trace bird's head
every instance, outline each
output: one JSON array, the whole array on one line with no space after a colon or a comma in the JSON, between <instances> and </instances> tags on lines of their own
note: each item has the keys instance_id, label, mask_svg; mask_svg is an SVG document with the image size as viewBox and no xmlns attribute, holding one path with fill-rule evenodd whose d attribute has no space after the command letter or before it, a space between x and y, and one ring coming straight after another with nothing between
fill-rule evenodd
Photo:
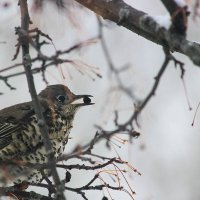
<instances>
[{"instance_id":1,"label":"bird's head","mask_svg":"<svg viewBox=\"0 0 200 200\"><path fill-rule=\"evenodd\" d=\"M75 113L80 107L94 104L95 103L91 103L91 101L90 97L93 97L90 95L76 95L69 90L69 88L63 85L59 84L55 85L53 85L47 86L44 90L40 92L38 96L42 99L48 102L49 105L53 108L55 108L59 110L65 115L67 116L68 115L75 114Z\"/></svg>"}]
</instances>

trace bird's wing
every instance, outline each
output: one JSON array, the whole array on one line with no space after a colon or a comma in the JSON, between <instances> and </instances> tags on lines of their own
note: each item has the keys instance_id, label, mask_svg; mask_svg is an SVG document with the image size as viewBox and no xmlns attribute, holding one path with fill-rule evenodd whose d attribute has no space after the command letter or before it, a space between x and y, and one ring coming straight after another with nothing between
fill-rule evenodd
<instances>
[{"instance_id":1,"label":"bird's wing","mask_svg":"<svg viewBox=\"0 0 200 200\"><path fill-rule=\"evenodd\" d=\"M26 123L28 123L28 121L33 114L34 116L34 111L31 102L25 102L27 103L18 104L4 109L0 111L0 150L7 146L8 145L12 142L12 135L14 134L18 134L23 128Z\"/></svg>"},{"instance_id":2,"label":"bird's wing","mask_svg":"<svg viewBox=\"0 0 200 200\"><path fill-rule=\"evenodd\" d=\"M32 102L25 102L27 103L23 103L19 104L0 110L0 150L1 150L12 142L13 138L13 136L18 134L23 130L27 128L27 124L31 121L31 117L36 114L33 108ZM40 100L41 107L43 113L49 112L49 107L47 102L43 100ZM46 123L49 125L50 122L51 124L51 117L48 117L48 119L46 119Z\"/></svg>"},{"instance_id":3,"label":"bird's wing","mask_svg":"<svg viewBox=\"0 0 200 200\"><path fill-rule=\"evenodd\" d=\"M8 145L9 145L12 140L12 134L14 133L18 133L16 132L20 131L20 126L15 125L10 123L3 123L5 124L0 124L0 150L7 146Z\"/></svg>"}]
</instances>

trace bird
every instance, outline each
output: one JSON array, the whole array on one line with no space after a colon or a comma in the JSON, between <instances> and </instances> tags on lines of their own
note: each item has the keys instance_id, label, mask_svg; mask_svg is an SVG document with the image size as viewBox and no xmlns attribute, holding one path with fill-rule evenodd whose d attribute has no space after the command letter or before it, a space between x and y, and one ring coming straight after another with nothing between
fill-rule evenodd
<instances>
[{"instance_id":1,"label":"bird","mask_svg":"<svg viewBox=\"0 0 200 200\"><path fill-rule=\"evenodd\" d=\"M7 186L18 185L24 183L40 183L44 178L41 170L28 167L25 163L36 164L46 164L48 161L47 154L44 145L43 139L37 122L38 122L33 106L32 101L14 105L0 110L0 186ZM58 161L63 152L68 141L70 131L73 126L74 117L77 111L81 107L94 104L90 100L91 95L76 95L70 91L69 87L59 84L48 86L38 94L38 98L44 118L48 128L48 133L56 161ZM46 169L43 171L45 175L49 176L50 171Z\"/></svg>"}]
</instances>

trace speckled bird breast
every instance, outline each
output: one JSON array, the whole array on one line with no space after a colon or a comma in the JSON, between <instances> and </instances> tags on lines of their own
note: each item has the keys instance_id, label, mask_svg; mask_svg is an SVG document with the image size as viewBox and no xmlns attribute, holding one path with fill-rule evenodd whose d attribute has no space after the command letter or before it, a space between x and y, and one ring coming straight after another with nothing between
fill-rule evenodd
<instances>
[{"instance_id":1,"label":"speckled bird breast","mask_svg":"<svg viewBox=\"0 0 200 200\"><path fill-rule=\"evenodd\" d=\"M30 121L27 126L23 128L19 133L13 134L12 142L2 150L0 150L0 160L10 159L12 160L23 161L28 162L34 164L42 164L47 163L47 156L42 137L39 128L37 124L36 116L34 114L30 119ZM49 137L52 144L53 150L55 154L55 158L58 159L62 154L65 148L71 128L72 128L73 116L63 116L58 113L54 114L54 115L50 120L50 115L47 116L47 122L49 130ZM8 166L7 171L10 180L4 180L7 185L12 185L12 183L18 184L24 181L32 182L36 183L41 181L42 177L41 172L32 168L31 169L23 166ZM0 169L0 183L4 179L5 179L4 175L5 173ZM44 169L44 172L48 175L49 171ZM11 184L7 184L7 183L11 182Z\"/></svg>"}]
</instances>

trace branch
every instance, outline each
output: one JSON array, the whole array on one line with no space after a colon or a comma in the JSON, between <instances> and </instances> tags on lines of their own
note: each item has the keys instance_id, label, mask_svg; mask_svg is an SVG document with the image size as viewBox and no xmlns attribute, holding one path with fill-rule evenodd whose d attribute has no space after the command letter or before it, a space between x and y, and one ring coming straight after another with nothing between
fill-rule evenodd
<instances>
[{"instance_id":1,"label":"branch","mask_svg":"<svg viewBox=\"0 0 200 200\"><path fill-rule=\"evenodd\" d=\"M52 147L48 134L48 128L45 122L45 120L43 116L41 106L38 100L36 91L34 83L33 76L31 70L31 58L29 52L29 38L24 36L23 32L24 32L28 33L30 20L29 15L27 3L27 0L19 0L19 2L21 13L21 29L18 30L19 40L21 44L24 68L26 75L30 94L31 94L32 101L35 112L37 117L38 123L39 128L42 135L48 159L49 164L52 166L51 169L52 176L55 183L57 199L65 200L64 193L64 187L63 187L57 172L56 167L56 162L54 157L54 153Z\"/></svg>"},{"instance_id":2,"label":"branch","mask_svg":"<svg viewBox=\"0 0 200 200\"><path fill-rule=\"evenodd\" d=\"M110 158L109 161L108 161L105 163L97 165L91 166L87 166L83 164L81 165L78 164L70 165L57 164L57 167L70 170L72 169L87 170L94 170L103 168L107 166L108 165L112 164L114 162L122 163L122 162L115 158Z\"/></svg>"},{"instance_id":3,"label":"branch","mask_svg":"<svg viewBox=\"0 0 200 200\"><path fill-rule=\"evenodd\" d=\"M153 18L144 12L138 10L130 6L121 0L114 0L110 1L106 0L94 0L90 1L86 0L74 0L93 11L97 14L101 16L105 19L111 20L119 25L123 26L128 29L151 41L164 47L168 47L170 51L175 51L183 54L189 57L192 61L196 65L200 66L200 44L198 43L189 41L179 34L174 33L169 30L167 30L163 27L158 24Z\"/></svg>"},{"instance_id":4,"label":"branch","mask_svg":"<svg viewBox=\"0 0 200 200\"><path fill-rule=\"evenodd\" d=\"M119 89L124 92L127 96L133 99L137 99L130 88L126 87L122 80L120 76L121 72L122 72L126 69L128 69L127 65L122 67L121 69L117 69L114 64L111 57L111 54L108 49L106 43L104 36L103 29L103 24L100 18L98 17L97 16L98 28L98 37L100 40L100 41L104 55L107 61L108 65L109 68L111 73L113 73L116 80L118 89Z\"/></svg>"},{"instance_id":5,"label":"branch","mask_svg":"<svg viewBox=\"0 0 200 200\"><path fill-rule=\"evenodd\" d=\"M164 49L165 57L163 64L158 72L158 73L155 78L155 82L150 91L144 99L140 104L136 106L135 110L132 115L125 123L121 124L118 123L118 116L116 112L116 119L114 120L116 127L115 129L111 131L107 131L98 126L96 127L100 130L96 134L93 140L89 143L81 147L81 151L78 152L73 154L73 151L70 155L66 156L62 156L61 158L68 159L72 157L76 157L77 155L90 153L91 155L91 150L96 143L103 139L107 140L106 146L109 147L110 138L117 134L117 133L129 135L130 138L136 138L140 135L138 132L134 131L133 123L135 120L137 124L137 118L138 116L146 106L154 95L157 89L163 75L170 61L173 60L174 62L174 58L170 53L168 49Z\"/></svg>"},{"instance_id":6,"label":"branch","mask_svg":"<svg viewBox=\"0 0 200 200\"><path fill-rule=\"evenodd\" d=\"M16 34L20 35L20 37L22 41L19 41L17 45L17 49L15 54L14 59L19 55L19 51L18 50L24 38L25 39L26 37L26 42L29 42L32 47L36 50L37 54L38 55L33 58L29 58L29 62L31 63L31 70L32 74L41 73L42 77L46 84L47 83L48 83L46 79L46 69L51 66L56 66L59 64L68 63L75 67L79 65L79 61L77 60L72 60L59 58L63 55L71 53L73 51L78 50L84 47L95 43L97 38L92 38L78 43L63 51L59 50L58 51L55 49L56 51L54 55L50 56L45 55L41 51L41 47L49 43L45 41L41 42L39 40L41 36L46 38L47 39L54 45L52 40L48 35L43 33L43 32L36 28L28 31L28 33L24 31L19 27L17 27L16 30ZM7 74L8 75L0 75L0 80L4 82L10 89L15 89L13 86L8 83L8 80L13 77L20 76L25 74L25 71L23 69L19 71ZM8 67L6 67L0 70L0 74L6 72L11 71L16 68L21 68L22 65L23 67L23 62L19 63L17 63ZM99 78L101 78L101 75L96 70L92 69L90 69L91 73L93 74ZM85 67L85 74L87 74L86 72L87 64L80 62L81 66ZM30 34L36 34L34 35L28 35ZM78 68L76 70L80 72ZM38 63L40 63L39 65L38 67ZM0 95L2 94L4 93L0 93Z\"/></svg>"},{"instance_id":7,"label":"branch","mask_svg":"<svg viewBox=\"0 0 200 200\"><path fill-rule=\"evenodd\" d=\"M186 34L187 26L188 19L187 18L189 14L187 7L188 6L181 7L175 2L177 1L171 0L161 0L164 5L170 14L172 23L171 30L172 31L176 33L184 35Z\"/></svg>"}]
</instances>

